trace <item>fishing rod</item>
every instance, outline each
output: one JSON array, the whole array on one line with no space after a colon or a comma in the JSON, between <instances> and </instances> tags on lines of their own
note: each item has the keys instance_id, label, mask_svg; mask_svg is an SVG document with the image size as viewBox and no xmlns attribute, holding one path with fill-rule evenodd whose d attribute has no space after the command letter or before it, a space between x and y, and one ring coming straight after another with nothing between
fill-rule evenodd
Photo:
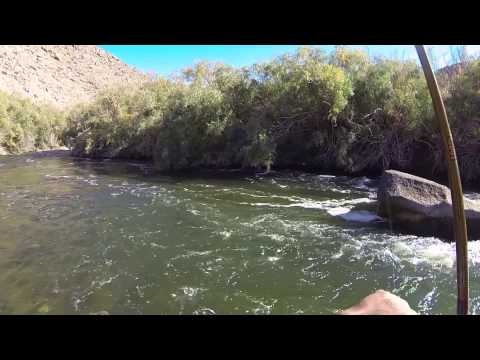
<instances>
[{"instance_id":1,"label":"fishing rod","mask_svg":"<svg viewBox=\"0 0 480 360\"><path fill-rule=\"evenodd\" d=\"M469 291L468 262L468 245L466 221L465 217L462 186L456 153L452 135L449 124L444 105L436 79L431 67L427 54L423 45L416 45L415 47L420 60L427 83L443 141L445 155L448 167L448 176L451 194L453 211L453 227L456 246L457 274L457 315L468 315Z\"/></svg>"}]
</instances>

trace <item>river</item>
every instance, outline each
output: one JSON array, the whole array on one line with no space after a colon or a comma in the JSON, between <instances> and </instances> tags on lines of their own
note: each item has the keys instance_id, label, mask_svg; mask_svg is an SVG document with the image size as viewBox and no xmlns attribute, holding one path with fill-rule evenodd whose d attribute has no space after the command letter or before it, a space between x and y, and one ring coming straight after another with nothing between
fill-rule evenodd
<instances>
[{"instance_id":1,"label":"river","mask_svg":"<svg viewBox=\"0 0 480 360\"><path fill-rule=\"evenodd\" d=\"M423 314L455 314L456 307L455 246L431 237L420 237L395 233L375 217L375 179L283 172L266 177L229 172L192 176L165 176L156 174L148 163L75 159L67 156L22 156L0 156L0 314L88 314L102 312L113 314L334 314L338 310L352 305L379 288L391 291L407 300L413 309ZM471 313L480 313L480 241L470 241L469 246L471 293Z\"/></svg>"}]
</instances>

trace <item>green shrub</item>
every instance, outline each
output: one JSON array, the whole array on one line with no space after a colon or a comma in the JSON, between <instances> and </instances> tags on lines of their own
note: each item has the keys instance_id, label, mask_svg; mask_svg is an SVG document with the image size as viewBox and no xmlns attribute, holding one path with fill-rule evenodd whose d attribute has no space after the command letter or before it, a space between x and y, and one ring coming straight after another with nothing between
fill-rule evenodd
<instances>
[{"instance_id":1,"label":"green shrub","mask_svg":"<svg viewBox=\"0 0 480 360\"><path fill-rule=\"evenodd\" d=\"M432 174L442 174L446 171L442 145L423 73L417 63L382 59L371 59L362 51L339 47L328 56L318 49L302 48L295 53L282 56L268 62L238 69L221 64L203 62L185 70L170 80L160 79L135 89L119 89L102 94L95 102L78 107L69 113L67 130L64 135L65 142L72 145L75 153L80 155L153 159L159 169L176 170L203 167L225 168L230 167L258 168L307 166L322 170L340 170L348 173L377 172L391 167L413 172L420 166ZM457 145L462 172L469 181L480 176L478 115L480 111L479 90L480 66L478 62L467 63L461 76L447 78L446 105ZM26 137L11 127L13 137Z\"/></svg>"},{"instance_id":2,"label":"green shrub","mask_svg":"<svg viewBox=\"0 0 480 360\"><path fill-rule=\"evenodd\" d=\"M350 172L366 170L379 170L392 167L403 168L408 168L412 162L416 141L424 133L432 128L433 114L431 101L423 74L417 65L412 62L402 62L386 60L380 60L374 63L369 64L364 73L356 77L354 95L351 102L348 123L349 131L341 133L339 142L352 144L341 155L343 160L336 160L344 165L346 170Z\"/></svg>"},{"instance_id":3,"label":"green shrub","mask_svg":"<svg viewBox=\"0 0 480 360\"><path fill-rule=\"evenodd\" d=\"M479 177L480 171L480 60L476 60L467 63L461 74L453 80L450 89L450 96L446 101L446 105L454 136L455 143L458 155L460 171L463 178L468 181L472 181Z\"/></svg>"},{"instance_id":4,"label":"green shrub","mask_svg":"<svg viewBox=\"0 0 480 360\"><path fill-rule=\"evenodd\" d=\"M48 149L60 145L59 138L62 132L64 125L64 114L55 109L46 105L37 105L28 100L4 93L0 91L0 146L8 152L13 154L32 151Z\"/></svg>"}]
</instances>

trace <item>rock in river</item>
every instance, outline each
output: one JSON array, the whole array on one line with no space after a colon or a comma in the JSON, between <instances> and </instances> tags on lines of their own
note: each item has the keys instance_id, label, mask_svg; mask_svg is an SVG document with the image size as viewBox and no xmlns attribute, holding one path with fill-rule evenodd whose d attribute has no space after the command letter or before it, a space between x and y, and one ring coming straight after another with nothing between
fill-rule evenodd
<instances>
[{"instance_id":1,"label":"rock in river","mask_svg":"<svg viewBox=\"0 0 480 360\"><path fill-rule=\"evenodd\" d=\"M434 236L449 241L454 241L453 230L453 215L450 188L432 181L395 170L386 170L380 181L377 195L378 201L378 215L389 220L393 229L410 233L426 236ZM467 222L469 240L480 239L480 202L464 198L464 205Z\"/></svg>"}]
</instances>

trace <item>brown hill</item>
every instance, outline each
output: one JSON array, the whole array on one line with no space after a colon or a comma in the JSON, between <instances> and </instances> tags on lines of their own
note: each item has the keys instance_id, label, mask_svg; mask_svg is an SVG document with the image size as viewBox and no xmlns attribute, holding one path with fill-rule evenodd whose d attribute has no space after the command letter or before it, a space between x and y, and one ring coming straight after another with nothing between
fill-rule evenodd
<instances>
[{"instance_id":1,"label":"brown hill","mask_svg":"<svg viewBox=\"0 0 480 360\"><path fill-rule=\"evenodd\" d=\"M0 45L0 89L8 93L30 97L35 103L46 102L61 108L65 108L80 102L88 101L101 91L118 84L139 84L149 79L147 75L127 65L112 55L97 46L89 45Z\"/></svg>"},{"instance_id":2,"label":"brown hill","mask_svg":"<svg viewBox=\"0 0 480 360\"><path fill-rule=\"evenodd\" d=\"M437 70L437 76L452 77L457 76L462 72L465 65L464 63L457 63L455 64L449 65Z\"/></svg>"},{"instance_id":3,"label":"brown hill","mask_svg":"<svg viewBox=\"0 0 480 360\"><path fill-rule=\"evenodd\" d=\"M445 97L449 95L451 91L454 84L454 80L464 72L466 63L457 63L455 64L449 65L437 70L436 74L437 80L441 90L443 96Z\"/></svg>"}]
</instances>

